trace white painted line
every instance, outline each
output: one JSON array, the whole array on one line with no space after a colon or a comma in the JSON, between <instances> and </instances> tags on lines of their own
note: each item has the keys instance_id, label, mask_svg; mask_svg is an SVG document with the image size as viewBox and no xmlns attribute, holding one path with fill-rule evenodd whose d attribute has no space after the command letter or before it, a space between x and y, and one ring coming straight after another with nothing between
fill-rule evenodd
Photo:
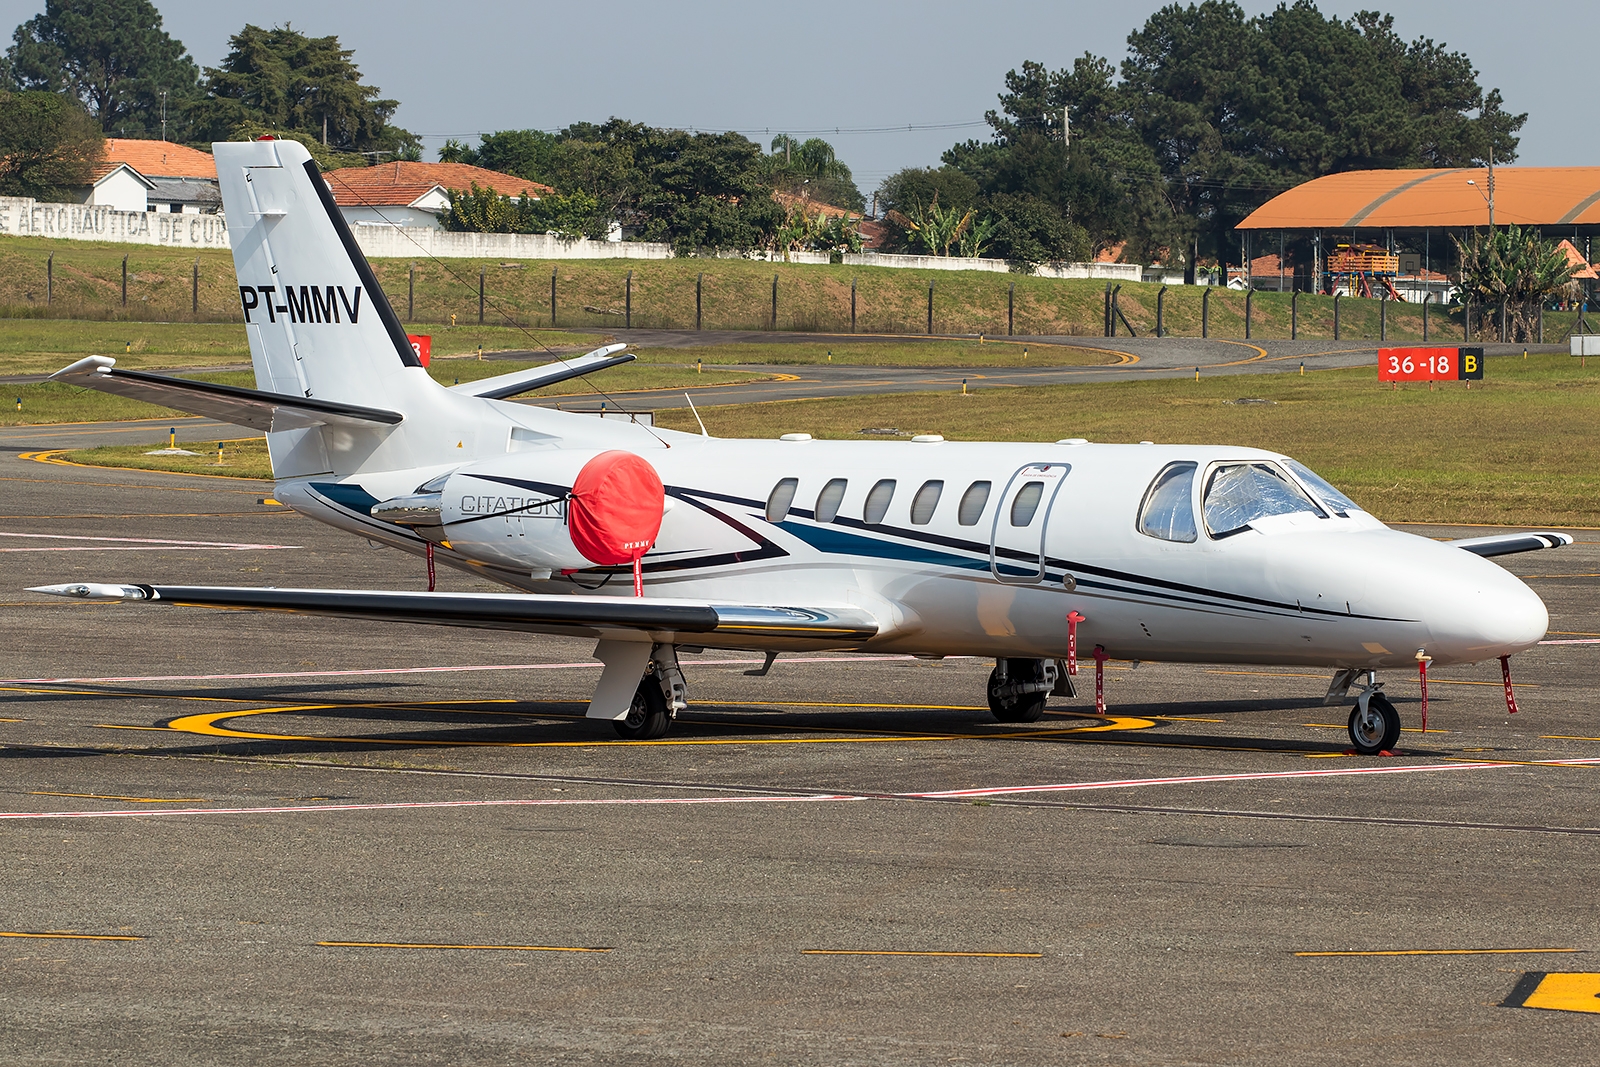
<instances>
[{"instance_id":1,"label":"white painted line","mask_svg":"<svg viewBox=\"0 0 1600 1067\"><path fill-rule=\"evenodd\" d=\"M0 812L0 819L60 819L159 816L302 814L307 813L491 807L592 806L779 803L860 800L867 798L847 795L813 795L734 796L578 799L518 799L306 805L270 807L52 811L44 812Z\"/></svg>"},{"instance_id":2,"label":"white painted line","mask_svg":"<svg viewBox=\"0 0 1600 1067\"><path fill-rule=\"evenodd\" d=\"M1537 644L1541 645L1581 645L1600 644L1600 638L1584 638L1578 639L1542 640Z\"/></svg>"},{"instance_id":3,"label":"white painted line","mask_svg":"<svg viewBox=\"0 0 1600 1067\"><path fill-rule=\"evenodd\" d=\"M1337 777L1368 774L1395 774L1443 771L1466 771L1517 766L1522 764L1498 762L1386 766L1371 766L1309 770L1224 774L1117 780L1006 787L980 788L896 795L928 799L994 796L1049 792L1057 792L1225 782Z\"/></svg>"},{"instance_id":4,"label":"white painted line","mask_svg":"<svg viewBox=\"0 0 1600 1067\"><path fill-rule=\"evenodd\" d=\"M94 544L66 546L36 546L12 548L0 548L0 552L63 551L170 550L197 549L228 550L259 550L292 549L301 547L275 544L229 543L165 539L108 537L27 533L0 532L0 537L59 541L90 542Z\"/></svg>"}]
</instances>

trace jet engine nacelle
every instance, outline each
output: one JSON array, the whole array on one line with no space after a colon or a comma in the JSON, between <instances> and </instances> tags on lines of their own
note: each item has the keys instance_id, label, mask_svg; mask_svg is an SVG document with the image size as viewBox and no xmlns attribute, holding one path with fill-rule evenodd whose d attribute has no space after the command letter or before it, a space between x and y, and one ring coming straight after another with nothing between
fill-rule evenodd
<instances>
[{"instance_id":1,"label":"jet engine nacelle","mask_svg":"<svg viewBox=\"0 0 1600 1067\"><path fill-rule=\"evenodd\" d=\"M641 557L656 541L665 507L664 489L653 467L639 455L621 450L553 451L536 456L507 457L463 467L447 477L440 490L439 514L443 538L458 553L489 563L535 572L545 570L556 572L625 564Z\"/></svg>"}]
</instances>

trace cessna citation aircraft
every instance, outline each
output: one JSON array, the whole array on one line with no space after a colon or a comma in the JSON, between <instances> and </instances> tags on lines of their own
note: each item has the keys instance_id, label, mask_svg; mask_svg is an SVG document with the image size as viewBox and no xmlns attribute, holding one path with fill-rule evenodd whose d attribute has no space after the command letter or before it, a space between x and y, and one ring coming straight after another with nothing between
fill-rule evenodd
<instances>
[{"instance_id":1,"label":"cessna citation aircraft","mask_svg":"<svg viewBox=\"0 0 1600 1067\"><path fill-rule=\"evenodd\" d=\"M501 583L516 591L490 594L72 583L35 590L59 595L490 628L595 638L603 669L586 714L613 722L623 738L658 738L687 704L678 653L713 648L777 653L816 650L993 657L988 703L1000 721L1037 721L1050 693L1071 694L1078 646L1103 659L1309 666L1334 670L1329 702L1353 699L1349 735L1360 753L1392 748L1401 725L1374 672L1506 657L1536 644L1548 627L1542 600L1488 556L1571 543L1557 532L1438 542L1389 529L1309 469L1280 454L1235 447L951 442L930 435L903 442L827 442L792 433L775 440L722 440L509 402L506 398L630 358L613 345L578 359L445 388L425 372L306 149L289 140L214 145L258 389L234 388L115 368L115 360L94 355L57 373L55 380L154 402L265 431L281 501L315 520Z\"/></svg>"}]
</instances>

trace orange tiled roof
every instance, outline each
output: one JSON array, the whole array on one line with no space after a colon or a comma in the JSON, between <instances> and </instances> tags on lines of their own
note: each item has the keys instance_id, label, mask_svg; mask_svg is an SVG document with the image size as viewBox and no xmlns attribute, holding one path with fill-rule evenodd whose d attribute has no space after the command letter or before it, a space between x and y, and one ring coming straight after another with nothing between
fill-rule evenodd
<instances>
[{"instance_id":1,"label":"orange tiled roof","mask_svg":"<svg viewBox=\"0 0 1600 1067\"><path fill-rule=\"evenodd\" d=\"M452 189L467 190L475 183L479 188L491 188L505 196L529 195L536 198L554 192L551 187L510 175L466 164L395 161L367 167L344 168L324 173L336 202L342 206L401 206L410 204L437 186Z\"/></svg>"},{"instance_id":2,"label":"orange tiled roof","mask_svg":"<svg viewBox=\"0 0 1600 1067\"><path fill-rule=\"evenodd\" d=\"M1461 169L1352 171L1313 179L1273 198L1239 224L1239 229L1472 227L1487 225L1487 169ZM1496 167L1495 218L1496 224L1543 225L1594 224L1600 221L1600 167L1507 167Z\"/></svg>"},{"instance_id":3,"label":"orange tiled roof","mask_svg":"<svg viewBox=\"0 0 1600 1067\"><path fill-rule=\"evenodd\" d=\"M1570 240L1562 240L1558 246L1566 257L1568 264L1572 269L1572 278L1588 280L1600 277L1573 244Z\"/></svg>"},{"instance_id":4,"label":"orange tiled roof","mask_svg":"<svg viewBox=\"0 0 1600 1067\"><path fill-rule=\"evenodd\" d=\"M105 160L110 163L125 163L146 177L168 177L217 179L217 173L213 158L210 154L168 141L119 138L107 138Z\"/></svg>"}]
</instances>

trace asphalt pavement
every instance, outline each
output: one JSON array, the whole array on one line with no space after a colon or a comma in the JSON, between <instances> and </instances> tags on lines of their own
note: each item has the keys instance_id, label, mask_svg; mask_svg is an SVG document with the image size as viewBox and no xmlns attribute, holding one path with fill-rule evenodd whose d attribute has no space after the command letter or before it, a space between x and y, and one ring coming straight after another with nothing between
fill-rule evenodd
<instances>
[{"instance_id":1,"label":"asphalt pavement","mask_svg":"<svg viewBox=\"0 0 1600 1067\"><path fill-rule=\"evenodd\" d=\"M1434 672L1428 734L1419 734L1415 676L1385 679L1409 729L1395 758L1347 756L1343 707L1323 707L1320 671L1115 663L1107 673L1110 718L1095 718L1090 699L1056 700L1040 724L1000 725L981 707L986 661L783 656L766 679L747 676L759 657L713 652L684 657L692 707L663 742L625 743L579 715L597 673L586 643L524 635L34 597L24 586L71 580L422 588L421 563L259 503L267 483L47 465L0 452L0 622L9 636L0 685L0 1022L6 1063L33 1064L1114 1064L1589 1063L1600 1021L1582 992L1600 971L1599 860L1600 534L1581 530L1575 547L1504 558L1551 606L1548 642L1514 659L1520 713L1508 716L1495 663ZM471 575L445 574L444 589L489 589Z\"/></svg>"}]
</instances>

